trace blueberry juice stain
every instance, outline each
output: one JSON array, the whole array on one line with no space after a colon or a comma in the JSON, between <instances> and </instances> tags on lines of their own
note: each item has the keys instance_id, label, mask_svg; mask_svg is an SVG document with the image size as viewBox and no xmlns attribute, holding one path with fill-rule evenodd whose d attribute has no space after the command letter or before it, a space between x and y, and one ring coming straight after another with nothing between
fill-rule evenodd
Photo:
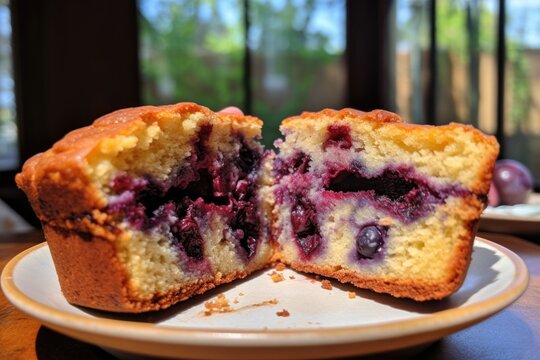
<instances>
[{"instance_id":1,"label":"blueberry juice stain","mask_svg":"<svg viewBox=\"0 0 540 360\"><path fill-rule=\"evenodd\" d=\"M199 134L194 141L192 154L184 166L178 168L165 180L157 179L150 175L134 177L124 173L117 174L111 181L111 194L107 211L111 215L128 222L132 227L140 231L154 231L165 232L173 241L182 253L189 259L188 263L196 264L205 260L203 230L206 223L204 219L211 213L216 213L226 219L239 256L246 261L253 257L256 252L259 239L260 219L256 199L256 183L262 155L260 150L251 148L240 135L237 138L240 144L238 153L221 155L210 154L207 149L207 143L212 129L211 125L201 126Z\"/></svg>"},{"instance_id":2,"label":"blueberry juice stain","mask_svg":"<svg viewBox=\"0 0 540 360\"><path fill-rule=\"evenodd\" d=\"M449 196L468 196L469 192L457 186L437 186L433 184L424 176L417 174L412 167L404 166L388 166L377 173L368 175L363 172L361 166L352 166L331 169L324 176L324 190L328 193L343 197L354 197L363 203L368 202L377 209L407 224L411 223L433 212L437 205L443 204Z\"/></svg>"}]
</instances>

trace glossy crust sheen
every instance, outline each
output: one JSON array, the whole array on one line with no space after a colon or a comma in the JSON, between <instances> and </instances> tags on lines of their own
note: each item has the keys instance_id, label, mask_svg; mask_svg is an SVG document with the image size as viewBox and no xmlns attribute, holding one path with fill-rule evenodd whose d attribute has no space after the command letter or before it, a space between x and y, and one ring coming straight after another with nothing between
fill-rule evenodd
<instances>
[{"instance_id":1,"label":"glossy crust sheen","mask_svg":"<svg viewBox=\"0 0 540 360\"><path fill-rule=\"evenodd\" d=\"M160 106L146 106L119 110L97 119L92 125L75 130L69 133L45 152L37 154L26 161L21 172L16 177L16 183L26 194L35 212L40 220L54 226L79 229L83 227L87 231L98 231L103 236L108 237L117 235L104 232L83 219L73 219L73 214L88 212L94 209L102 209L106 204L86 175L86 159L98 145L101 140L119 135L129 135L142 126L147 126L157 121L162 114L167 112L182 114L200 113L215 119L230 120L255 124L261 127L262 121L254 117L225 114L219 116L205 107L192 103L179 103L174 105Z\"/></svg>"},{"instance_id":2,"label":"glossy crust sheen","mask_svg":"<svg viewBox=\"0 0 540 360\"><path fill-rule=\"evenodd\" d=\"M190 114L201 113L214 121L243 122L261 127L262 121L254 117L215 113L204 107L191 103L180 103L175 105L154 107L149 106L119 110L98 119L90 126L72 131L46 152L35 155L24 164L22 172L16 176L16 183L26 194L35 212L42 223L44 232L51 251L63 293L69 302L87 307L117 312L138 312L162 309L219 285L243 277L264 265L251 266L245 271L226 274L217 273L211 276L201 277L196 283L175 291L155 295L152 299L140 299L130 293L127 271L117 257L115 242L127 234L114 224L103 210L108 204L87 175L87 159L103 139L112 138L118 135L128 135L159 120L166 113Z\"/></svg>"}]
</instances>

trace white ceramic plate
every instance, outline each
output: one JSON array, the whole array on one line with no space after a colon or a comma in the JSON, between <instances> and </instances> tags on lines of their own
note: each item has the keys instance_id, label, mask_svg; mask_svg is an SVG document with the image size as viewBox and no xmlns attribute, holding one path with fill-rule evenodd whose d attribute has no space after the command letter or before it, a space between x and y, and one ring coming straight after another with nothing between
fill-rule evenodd
<instances>
[{"instance_id":1,"label":"white ceramic plate","mask_svg":"<svg viewBox=\"0 0 540 360\"><path fill-rule=\"evenodd\" d=\"M446 300L423 303L394 298L335 283L332 290L323 289L318 280L287 269L279 273L284 276L284 281L274 282L271 277L272 269L257 273L246 280L223 286L207 294L180 304L168 310L139 315L121 315L95 311L73 306L66 302L60 290L49 249L45 244L38 245L20 254L9 262L2 273L1 284L7 298L18 308L60 333L104 347L143 355L191 358L252 359L271 358L276 359L321 358L369 354L409 347L430 342L478 322L508 306L525 291L528 281L527 267L518 256L497 244L477 238L475 242L473 260L464 284L461 289ZM205 315L205 304L216 299L221 293L228 299L231 312ZM277 316L286 310L290 316Z\"/></svg>"},{"instance_id":2,"label":"white ceramic plate","mask_svg":"<svg viewBox=\"0 0 540 360\"><path fill-rule=\"evenodd\" d=\"M528 203L511 206L507 206L489 207L485 209L481 217L479 225L479 230L483 231L504 233L521 234L540 234L540 193L534 193L530 195Z\"/></svg>"}]
</instances>

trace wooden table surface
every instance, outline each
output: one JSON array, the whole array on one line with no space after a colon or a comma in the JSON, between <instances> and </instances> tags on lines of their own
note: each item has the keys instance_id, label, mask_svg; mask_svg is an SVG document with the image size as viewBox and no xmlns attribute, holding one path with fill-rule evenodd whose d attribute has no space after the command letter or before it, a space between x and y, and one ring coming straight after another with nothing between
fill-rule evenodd
<instances>
[{"instance_id":1,"label":"wooden table surface","mask_svg":"<svg viewBox=\"0 0 540 360\"><path fill-rule=\"evenodd\" d=\"M417 359L487 359L491 360L502 359L540 359L540 252L540 237L524 239L508 235L482 233L479 236L496 242L518 254L527 264L530 274L530 281L528 289L514 304L479 324L453 334L420 350L397 352L376 357L402 359L406 357ZM72 359L116 359L98 347L75 340L48 329L11 305L0 292L0 359L53 359L57 360ZM0 271L11 258L23 250L43 241L41 232L36 232L14 235L0 235Z\"/></svg>"}]
</instances>

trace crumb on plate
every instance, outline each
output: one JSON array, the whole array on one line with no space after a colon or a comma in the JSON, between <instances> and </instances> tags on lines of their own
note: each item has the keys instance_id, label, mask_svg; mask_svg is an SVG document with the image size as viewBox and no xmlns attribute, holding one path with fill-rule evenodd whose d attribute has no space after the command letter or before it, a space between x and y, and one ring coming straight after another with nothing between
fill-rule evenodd
<instances>
[{"instance_id":1,"label":"crumb on plate","mask_svg":"<svg viewBox=\"0 0 540 360\"><path fill-rule=\"evenodd\" d=\"M273 282L277 283L285 280L283 275L274 271L275 272L270 273L269 275L271 278Z\"/></svg>"},{"instance_id":2,"label":"crumb on plate","mask_svg":"<svg viewBox=\"0 0 540 360\"><path fill-rule=\"evenodd\" d=\"M331 290L333 289L332 285L330 281L325 279L321 281L321 286L322 288L327 290Z\"/></svg>"},{"instance_id":3,"label":"crumb on plate","mask_svg":"<svg viewBox=\"0 0 540 360\"><path fill-rule=\"evenodd\" d=\"M203 313L207 316L213 315L211 314L215 313L220 313L231 312L232 310L229 303L228 299L226 298L224 294L219 294L216 299L205 302L204 305L207 310Z\"/></svg>"}]
</instances>

